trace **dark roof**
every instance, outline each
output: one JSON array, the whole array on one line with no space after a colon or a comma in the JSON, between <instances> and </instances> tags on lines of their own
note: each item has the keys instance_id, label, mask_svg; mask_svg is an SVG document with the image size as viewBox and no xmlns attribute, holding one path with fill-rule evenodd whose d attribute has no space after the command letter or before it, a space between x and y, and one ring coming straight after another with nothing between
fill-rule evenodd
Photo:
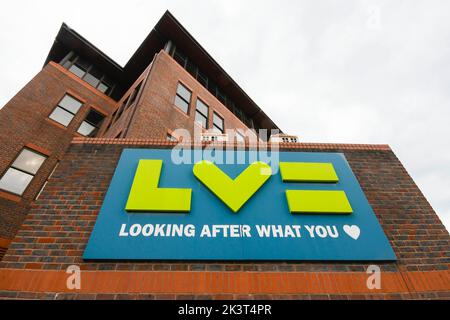
<instances>
[{"instance_id":1,"label":"dark roof","mask_svg":"<svg viewBox=\"0 0 450 320\"><path fill-rule=\"evenodd\" d=\"M131 84L137 79L151 62L153 58L164 46L167 41L171 40L187 54L198 66L204 72L218 84L227 95L264 129L279 129L276 125L239 86L206 51L175 18L168 10L167 10L152 30L126 64L122 67L75 31L63 23L45 62L54 61L59 62L68 52L72 50L89 60L97 67L102 70L124 90L128 89Z\"/></svg>"}]
</instances>

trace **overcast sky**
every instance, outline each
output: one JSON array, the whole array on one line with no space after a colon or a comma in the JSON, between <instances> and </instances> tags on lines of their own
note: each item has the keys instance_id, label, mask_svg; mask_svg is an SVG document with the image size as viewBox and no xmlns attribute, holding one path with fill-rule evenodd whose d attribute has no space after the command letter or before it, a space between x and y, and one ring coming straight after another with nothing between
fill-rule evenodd
<instances>
[{"instance_id":1,"label":"overcast sky","mask_svg":"<svg viewBox=\"0 0 450 320\"><path fill-rule=\"evenodd\" d=\"M450 217L450 1L415 1L411 0L381 1L368 0L324 1L317 0L305 1L139 1L135 0L113 1L37 1L14 0L3 4L0 13L0 107L13 97L41 68L61 24L65 22L121 65L125 64L167 8L253 99L279 126L284 132L298 135L303 142L379 143L389 144L449 229Z\"/></svg>"}]
</instances>

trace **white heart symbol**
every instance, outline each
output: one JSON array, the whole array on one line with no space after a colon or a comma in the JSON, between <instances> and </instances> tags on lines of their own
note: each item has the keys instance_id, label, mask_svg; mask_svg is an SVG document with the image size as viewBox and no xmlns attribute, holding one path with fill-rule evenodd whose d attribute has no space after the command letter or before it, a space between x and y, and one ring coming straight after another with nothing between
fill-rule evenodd
<instances>
[{"instance_id":1,"label":"white heart symbol","mask_svg":"<svg viewBox=\"0 0 450 320\"><path fill-rule=\"evenodd\" d=\"M355 240L356 240L359 238L360 234L360 228L356 225L351 225L353 226L348 225L344 225L343 228L343 229L349 236Z\"/></svg>"}]
</instances>

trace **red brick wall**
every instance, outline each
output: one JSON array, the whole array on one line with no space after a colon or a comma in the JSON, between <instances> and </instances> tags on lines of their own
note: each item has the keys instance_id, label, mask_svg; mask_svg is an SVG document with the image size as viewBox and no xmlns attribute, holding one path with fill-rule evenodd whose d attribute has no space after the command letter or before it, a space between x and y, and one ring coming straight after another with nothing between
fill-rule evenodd
<instances>
[{"instance_id":1,"label":"red brick wall","mask_svg":"<svg viewBox=\"0 0 450 320\"><path fill-rule=\"evenodd\" d=\"M365 288L366 268L371 263L333 262L127 262L83 262L81 257L123 148L169 147L170 143L133 140L111 141L104 139L91 139L89 143L75 142L64 157L38 201L33 204L28 216L0 264L0 297L79 298L179 298L194 297L237 298L450 298L450 275L449 270L450 236L431 207L395 155L387 146L299 144L284 145L283 151L318 151L343 152L362 187L380 222L398 258L397 262L376 263L382 268L382 291L369 291ZM71 292L65 289L65 268L72 264L80 265L89 282L80 292ZM27 284L18 284L11 279L20 276ZM122 283L122 287L109 285L104 282ZM125 271L142 271L129 273Z\"/></svg>"},{"instance_id":2,"label":"red brick wall","mask_svg":"<svg viewBox=\"0 0 450 320\"><path fill-rule=\"evenodd\" d=\"M23 147L27 145L39 151L45 150L49 157L44 163L24 193L22 197L15 196L6 192L0 191L0 238L9 239L13 237L20 226L29 208L30 203L34 199L56 164L62 157L73 137L77 135L76 130L84 119L90 107L95 107L108 114L114 110L115 102L57 64L50 63L41 71L21 90L0 110L0 176L4 173ZM67 91L85 103L67 128L63 127L47 117L52 111Z\"/></svg>"},{"instance_id":3,"label":"red brick wall","mask_svg":"<svg viewBox=\"0 0 450 320\"><path fill-rule=\"evenodd\" d=\"M147 82L148 69L141 75L118 103L87 84L57 64L51 62L40 72L15 96L0 111L0 142L2 146L0 153L0 174L4 173L23 147L31 144L39 150L46 150L49 156L27 189L21 197L0 190L0 238L11 239L21 224L32 202L56 164L63 156L73 137L79 135L75 132L91 107L99 109L107 116L98 134L107 137L115 137L121 133L121 137L136 138L151 138L166 139L167 133L179 128L186 128L192 135L195 126L194 121L196 100L198 96L209 105L209 126L212 127L213 110L223 117L226 129L248 129L244 124L169 56L162 50L154 59ZM49 119L49 115L66 92L85 103L67 128ZM178 81L182 82L193 91L189 115L183 113L173 104ZM142 80L144 85L135 105L128 108L117 121L107 130L112 114Z\"/></svg>"},{"instance_id":4,"label":"red brick wall","mask_svg":"<svg viewBox=\"0 0 450 320\"><path fill-rule=\"evenodd\" d=\"M209 106L209 128L212 128L213 115L213 111L219 114L224 120L225 129L239 129L246 130L249 128L243 123L227 108L174 60L162 50L156 57L154 61L140 100L137 104L134 116L127 134L125 138L166 139L167 132L180 128L188 130L192 136L195 126L200 127L194 122L196 101L198 97ZM174 102L177 86L179 81L192 91L191 101L189 111L187 115L176 107ZM107 137L114 137L112 134Z\"/></svg>"}]
</instances>

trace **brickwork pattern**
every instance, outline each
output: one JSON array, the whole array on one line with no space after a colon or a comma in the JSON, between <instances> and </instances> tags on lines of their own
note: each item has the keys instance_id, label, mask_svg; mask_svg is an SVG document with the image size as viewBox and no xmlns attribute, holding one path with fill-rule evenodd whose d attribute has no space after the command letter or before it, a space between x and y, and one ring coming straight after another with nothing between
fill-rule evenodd
<instances>
[{"instance_id":1,"label":"brickwork pattern","mask_svg":"<svg viewBox=\"0 0 450 320\"><path fill-rule=\"evenodd\" d=\"M166 139L167 132L180 128L186 129L192 137L195 129L201 131L201 127L195 122L196 99L200 99L209 106L208 127L212 129L213 123L213 112L219 114L224 120L225 129L240 129L245 131L249 128L243 123L226 107L165 52L161 51L156 57L154 61L142 95L136 106L136 111L134 115L130 126L126 138L137 139ZM174 103L177 86L179 82L186 86L192 93L191 101L188 115L176 107Z\"/></svg>"},{"instance_id":2,"label":"brickwork pattern","mask_svg":"<svg viewBox=\"0 0 450 320\"><path fill-rule=\"evenodd\" d=\"M22 227L11 244L0 265L3 269L63 270L72 264L80 265L82 270L111 272L128 271L177 272L181 271L208 272L273 272L286 273L305 272L346 273L351 272L364 273L370 263L344 262L177 262L84 262L81 257L87 242L122 150L133 146L139 148L169 148L174 144L165 141L115 140L113 145L109 139L75 139L38 200L33 205ZM397 263L387 262L380 264L383 272L393 273L416 272L449 272L450 245L449 235L430 205L393 152L386 146L322 144L287 144L281 146L281 151L343 152L376 214L398 258ZM408 293L371 294L372 298L439 298L449 297L449 290L435 292L424 292L420 295ZM166 293L168 296L131 294L127 296L115 294L107 296L94 294L80 297L91 298L109 297L114 298L176 298L180 295ZM354 298L355 295L336 295L324 293L302 295L301 298ZM24 297L25 293L8 291L0 294L4 297ZM74 298L74 293L62 293L57 296L53 293L49 298ZM28 293L34 297L47 297L46 293ZM298 298L300 295L287 295L283 298ZM247 295L247 299L260 296ZM210 295L211 299L222 295ZM232 295L233 299L242 295Z\"/></svg>"},{"instance_id":3,"label":"brickwork pattern","mask_svg":"<svg viewBox=\"0 0 450 320\"><path fill-rule=\"evenodd\" d=\"M0 176L5 172L22 148L29 145L37 151L46 150L49 156L40 169L31 183L25 191L22 198L0 190L0 238L11 239L19 228L32 202L56 164L62 157L69 146L73 137L77 135L76 131L91 107L98 107L107 114L111 113L115 107L114 101L55 63L49 63L18 93L0 110L0 171ZM49 119L48 116L66 93L71 94L84 103L79 111L67 128Z\"/></svg>"}]
</instances>

